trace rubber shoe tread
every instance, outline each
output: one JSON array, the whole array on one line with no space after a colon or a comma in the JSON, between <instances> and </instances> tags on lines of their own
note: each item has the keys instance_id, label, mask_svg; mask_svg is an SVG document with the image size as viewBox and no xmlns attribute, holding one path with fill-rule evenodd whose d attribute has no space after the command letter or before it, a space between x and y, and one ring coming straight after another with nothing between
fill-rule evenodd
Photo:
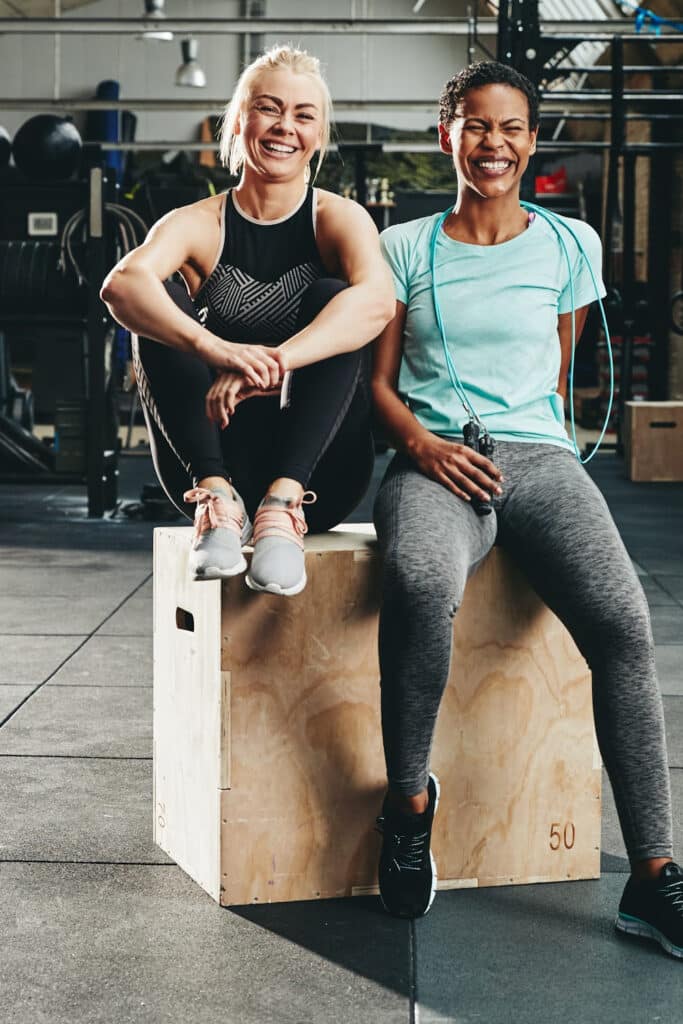
<instances>
[{"instance_id":1,"label":"rubber shoe tread","mask_svg":"<svg viewBox=\"0 0 683 1024\"><path fill-rule=\"evenodd\" d=\"M620 903L615 927L624 934L655 941L672 957L683 960L683 870L673 861L663 866L656 879L640 881L630 877L627 882Z\"/></svg>"}]
</instances>

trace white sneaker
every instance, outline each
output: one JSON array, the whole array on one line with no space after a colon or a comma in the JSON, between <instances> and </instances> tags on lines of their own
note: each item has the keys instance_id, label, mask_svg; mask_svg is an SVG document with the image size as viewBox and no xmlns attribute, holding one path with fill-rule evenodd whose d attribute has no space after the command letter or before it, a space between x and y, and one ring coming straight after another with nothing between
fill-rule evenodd
<instances>
[{"instance_id":1,"label":"white sneaker","mask_svg":"<svg viewBox=\"0 0 683 1024\"><path fill-rule=\"evenodd\" d=\"M194 521L194 533L189 560L190 573L194 580L204 580L228 578L244 571L247 566L241 547L250 540L251 526L242 500L235 490L231 492L227 488L211 490L199 487L187 491L183 496L185 502L197 504Z\"/></svg>"},{"instance_id":2,"label":"white sneaker","mask_svg":"<svg viewBox=\"0 0 683 1024\"><path fill-rule=\"evenodd\" d=\"M306 491L300 500L284 498L266 494L255 514L253 535L254 549L246 582L251 589L286 596L296 595L303 590L307 582L304 551L304 537L308 530L302 505L315 503L316 495L311 491Z\"/></svg>"}]
</instances>

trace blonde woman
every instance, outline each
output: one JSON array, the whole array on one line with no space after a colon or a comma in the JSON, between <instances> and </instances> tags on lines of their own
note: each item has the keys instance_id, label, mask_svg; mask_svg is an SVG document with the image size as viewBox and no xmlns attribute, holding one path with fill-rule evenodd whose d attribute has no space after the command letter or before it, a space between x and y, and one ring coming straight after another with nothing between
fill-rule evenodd
<instances>
[{"instance_id":1,"label":"blonde woman","mask_svg":"<svg viewBox=\"0 0 683 1024\"><path fill-rule=\"evenodd\" d=\"M380 254L377 232L368 214L359 205L308 185L310 163L316 154L319 168L329 139L331 101L317 58L287 46L270 49L244 70L224 116L221 135L221 159L241 179L234 190L170 212L153 227L145 243L120 261L105 281L101 295L116 319L134 333L137 376L157 474L172 502L195 521L190 567L195 580L229 577L247 569L241 546L253 535L254 550L246 581L251 588L291 596L306 586L302 540L308 528L322 532L344 519L360 500L368 484L373 462L366 346L392 318L394 302L390 274ZM166 280L178 271L186 287ZM307 523L302 506L310 504Z\"/></svg>"}]
</instances>

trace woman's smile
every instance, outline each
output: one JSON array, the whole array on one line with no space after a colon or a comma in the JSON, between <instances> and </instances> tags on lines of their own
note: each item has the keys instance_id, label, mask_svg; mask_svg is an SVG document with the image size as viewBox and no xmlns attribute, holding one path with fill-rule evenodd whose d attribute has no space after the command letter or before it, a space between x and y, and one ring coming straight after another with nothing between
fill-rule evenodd
<instances>
[{"instance_id":1,"label":"woman's smile","mask_svg":"<svg viewBox=\"0 0 683 1024\"><path fill-rule=\"evenodd\" d=\"M289 144L269 139L265 139L260 142L261 147L269 154L277 158L288 157L298 151L298 147L293 146Z\"/></svg>"},{"instance_id":2,"label":"woman's smile","mask_svg":"<svg viewBox=\"0 0 683 1024\"><path fill-rule=\"evenodd\" d=\"M504 158L500 158L482 157L469 162L485 176L491 178L495 178L500 177L516 166L516 162L510 159Z\"/></svg>"}]
</instances>

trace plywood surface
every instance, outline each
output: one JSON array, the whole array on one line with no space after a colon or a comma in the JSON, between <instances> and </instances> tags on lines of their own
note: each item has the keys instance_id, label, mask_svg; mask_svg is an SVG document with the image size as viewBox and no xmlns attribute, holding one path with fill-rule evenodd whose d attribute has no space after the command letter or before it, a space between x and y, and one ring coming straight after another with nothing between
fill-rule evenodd
<instances>
[{"instance_id":1,"label":"plywood surface","mask_svg":"<svg viewBox=\"0 0 683 1024\"><path fill-rule=\"evenodd\" d=\"M375 885L379 838L373 828L386 786L380 727L377 646L380 565L371 532L362 531L359 536L307 538L308 588L290 600L248 591L241 577L219 584L187 584L179 567L167 581L209 624L195 621L195 642L167 631L157 668L203 677L183 689L183 700L165 703L168 714L183 715L189 696L208 703L206 711L191 710L189 721L170 727L166 716L155 719L159 728L171 732L182 769L168 774L177 790L173 806L181 806L179 793L185 779L188 823L178 857L166 831L166 850L223 904L324 897L368 891ZM599 863L600 775L593 730L589 679L586 666L566 632L497 549L471 581L455 622L453 668L439 718L432 763L442 783L442 798L435 826L434 845L442 888L597 876ZM208 866L215 852L220 894L200 880L212 872L186 867L193 848ZM169 529L178 546L165 553L181 564L191 531ZM193 603L193 591L206 596L206 606ZM205 823L214 814L219 837ZM194 767L181 747L196 751ZM208 655L199 650L204 642L214 647Z\"/></svg>"},{"instance_id":2,"label":"plywood surface","mask_svg":"<svg viewBox=\"0 0 683 1024\"><path fill-rule=\"evenodd\" d=\"M683 481L683 401L664 401L660 402L626 402L625 449L627 475L633 482L670 482Z\"/></svg>"},{"instance_id":3,"label":"plywood surface","mask_svg":"<svg viewBox=\"0 0 683 1024\"><path fill-rule=\"evenodd\" d=\"M590 679L587 667L565 628L544 605L501 551L495 549L470 583L455 622L452 668L438 723L432 761L445 794L435 826L435 846L443 879L477 879L479 885L502 884L521 879L535 880L597 875L599 858L600 764L593 728Z\"/></svg>"},{"instance_id":4,"label":"plywood surface","mask_svg":"<svg viewBox=\"0 0 683 1024\"><path fill-rule=\"evenodd\" d=\"M223 710L230 707L225 699L226 683L220 672L220 583L214 580L197 584L190 581L187 565L191 532L184 529L156 529L154 541L154 699L153 725L154 745L154 840L215 899L219 899L220 786L229 776L229 743L224 733ZM177 624L179 611L191 614L194 629L179 629Z\"/></svg>"},{"instance_id":5,"label":"plywood surface","mask_svg":"<svg viewBox=\"0 0 683 1024\"><path fill-rule=\"evenodd\" d=\"M379 843L372 827L381 802L385 776L379 724L379 694L376 645L377 576L374 561L355 558L353 550L322 553L315 549L307 555L308 586L303 594L289 600L248 591L238 579L224 585L222 626L224 668L231 673L232 789L223 793L222 814L224 833L222 880L225 902L343 895L373 879Z\"/></svg>"}]
</instances>

